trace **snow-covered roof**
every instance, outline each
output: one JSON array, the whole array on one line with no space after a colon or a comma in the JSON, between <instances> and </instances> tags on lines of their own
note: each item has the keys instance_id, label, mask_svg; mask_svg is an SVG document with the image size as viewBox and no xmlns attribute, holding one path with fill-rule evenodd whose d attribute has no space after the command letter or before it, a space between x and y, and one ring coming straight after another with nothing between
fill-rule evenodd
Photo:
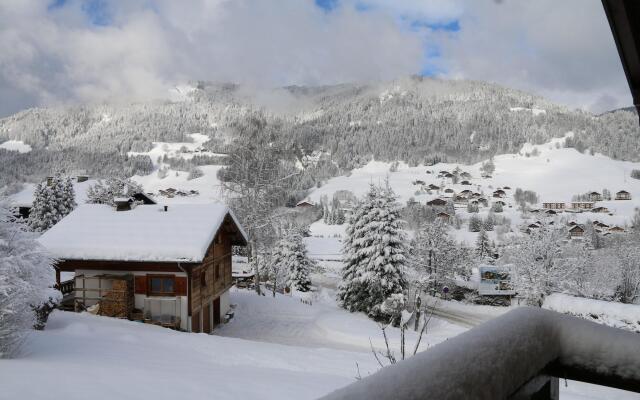
<instances>
[{"instance_id":1,"label":"snow-covered roof","mask_svg":"<svg viewBox=\"0 0 640 400\"><path fill-rule=\"evenodd\" d=\"M171 205L165 213L160 205L140 205L128 211L116 211L108 205L86 204L80 206L41 236L39 240L56 258L68 260L157 261L164 262L178 261L185 262L198 262L202 261L209 246L228 215L237 227L241 237L246 242L247 236L229 208L223 204L189 204Z\"/></svg>"}]
</instances>

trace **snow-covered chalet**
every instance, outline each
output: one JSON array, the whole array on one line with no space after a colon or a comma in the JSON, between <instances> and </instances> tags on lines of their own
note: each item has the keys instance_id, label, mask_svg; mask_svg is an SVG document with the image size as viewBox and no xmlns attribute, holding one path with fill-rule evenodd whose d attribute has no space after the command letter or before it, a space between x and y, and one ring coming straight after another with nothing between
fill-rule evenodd
<instances>
[{"instance_id":1,"label":"snow-covered chalet","mask_svg":"<svg viewBox=\"0 0 640 400\"><path fill-rule=\"evenodd\" d=\"M61 273L74 273L73 301L75 310L87 310L97 314L136 320L193 332L211 332L217 324L221 323L230 309L229 290L232 285L232 246L246 246L247 237L231 210L222 204L143 205L122 209L106 205L86 204L80 206L41 236L39 241L57 260L55 266L59 285Z\"/></svg>"}]
</instances>

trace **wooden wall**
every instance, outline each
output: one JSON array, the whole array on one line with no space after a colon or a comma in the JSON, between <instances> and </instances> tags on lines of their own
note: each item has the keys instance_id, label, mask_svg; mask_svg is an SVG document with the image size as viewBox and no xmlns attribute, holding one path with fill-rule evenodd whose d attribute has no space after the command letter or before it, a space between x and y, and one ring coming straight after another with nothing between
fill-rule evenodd
<instances>
[{"instance_id":1,"label":"wooden wall","mask_svg":"<svg viewBox=\"0 0 640 400\"><path fill-rule=\"evenodd\" d=\"M207 255L203 261L199 266L193 268L190 281L192 318L202 319L202 311L206 308L207 312L211 312L213 301L232 286L231 265L231 238L224 230L220 230L207 251ZM203 325L192 323L193 328L194 327ZM216 277L216 270L219 271ZM213 328L213 322L210 327Z\"/></svg>"}]
</instances>

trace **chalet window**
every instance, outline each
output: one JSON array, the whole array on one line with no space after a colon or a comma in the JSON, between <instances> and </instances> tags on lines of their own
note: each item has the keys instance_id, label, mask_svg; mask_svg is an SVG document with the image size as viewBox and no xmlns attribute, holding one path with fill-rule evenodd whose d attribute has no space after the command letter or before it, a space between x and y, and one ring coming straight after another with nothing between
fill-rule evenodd
<instances>
[{"instance_id":1,"label":"chalet window","mask_svg":"<svg viewBox=\"0 0 640 400\"><path fill-rule=\"evenodd\" d=\"M206 270L202 270L200 273L200 283L202 287L206 287L207 283L206 280Z\"/></svg>"},{"instance_id":2,"label":"chalet window","mask_svg":"<svg viewBox=\"0 0 640 400\"><path fill-rule=\"evenodd\" d=\"M174 276L148 276L148 296L175 296L175 288L176 288Z\"/></svg>"},{"instance_id":3,"label":"chalet window","mask_svg":"<svg viewBox=\"0 0 640 400\"><path fill-rule=\"evenodd\" d=\"M220 278L220 266L221 265L217 264L215 266L215 276L216 280Z\"/></svg>"}]
</instances>

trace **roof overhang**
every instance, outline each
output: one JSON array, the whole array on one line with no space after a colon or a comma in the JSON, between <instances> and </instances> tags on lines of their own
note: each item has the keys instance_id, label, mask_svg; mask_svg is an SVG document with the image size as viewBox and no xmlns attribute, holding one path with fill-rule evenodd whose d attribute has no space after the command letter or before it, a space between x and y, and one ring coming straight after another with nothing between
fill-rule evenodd
<instances>
[{"instance_id":1,"label":"roof overhang","mask_svg":"<svg viewBox=\"0 0 640 400\"><path fill-rule=\"evenodd\" d=\"M623 66L632 95L634 105L640 116L640 2L636 0L602 0L603 5Z\"/></svg>"}]
</instances>

